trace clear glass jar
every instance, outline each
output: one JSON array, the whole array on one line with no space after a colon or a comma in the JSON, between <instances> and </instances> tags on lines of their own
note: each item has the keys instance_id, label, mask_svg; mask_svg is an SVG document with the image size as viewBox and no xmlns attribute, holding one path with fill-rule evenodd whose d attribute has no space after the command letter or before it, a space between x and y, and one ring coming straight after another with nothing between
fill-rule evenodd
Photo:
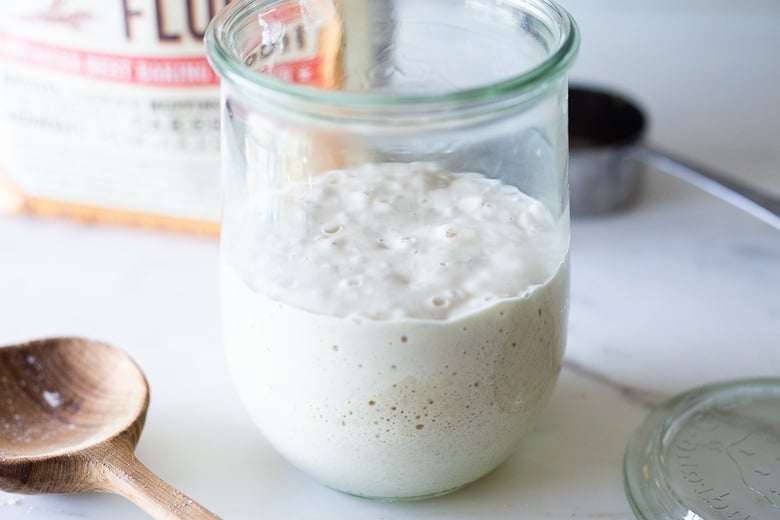
<instances>
[{"instance_id":1,"label":"clear glass jar","mask_svg":"<svg viewBox=\"0 0 780 520\"><path fill-rule=\"evenodd\" d=\"M382 499L412 499L447 493L488 473L512 454L550 396L562 363L567 319L569 220L566 74L579 48L578 30L567 13L548 0L376 0L234 1L213 20L206 37L209 59L222 80L223 146L222 294L225 343L235 383L247 409L265 436L289 461L331 487L354 495Z\"/></svg>"}]
</instances>

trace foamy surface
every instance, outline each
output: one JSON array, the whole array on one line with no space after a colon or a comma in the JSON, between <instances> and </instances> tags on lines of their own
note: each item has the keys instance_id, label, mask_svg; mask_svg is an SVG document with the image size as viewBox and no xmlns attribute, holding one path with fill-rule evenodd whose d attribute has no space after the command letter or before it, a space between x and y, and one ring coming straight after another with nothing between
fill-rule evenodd
<instances>
[{"instance_id":1,"label":"foamy surface","mask_svg":"<svg viewBox=\"0 0 780 520\"><path fill-rule=\"evenodd\" d=\"M231 247L248 248L243 251L231 250L232 261L252 289L276 300L304 310L334 316L359 316L376 320L405 318L428 319L449 319L469 313L499 299L522 296L534 287L544 284L555 274L565 253L567 237L541 202L512 187L477 173L451 173L428 163L383 163L327 172L304 183L289 184L284 190L262 198L264 204L254 207L246 214Z\"/></svg>"}]
</instances>

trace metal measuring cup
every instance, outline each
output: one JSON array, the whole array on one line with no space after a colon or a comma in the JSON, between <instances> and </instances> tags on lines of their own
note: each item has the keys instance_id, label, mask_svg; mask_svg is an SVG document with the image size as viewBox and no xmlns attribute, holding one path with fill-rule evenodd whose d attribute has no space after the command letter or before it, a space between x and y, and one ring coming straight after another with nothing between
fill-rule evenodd
<instances>
[{"instance_id":1,"label":"metal measuring cup","mask_svg":"<svg viewBox=\"0 0 780 520\"><path fill-rule=\"evenodd\" d=\"M603 213L627 207L635 198L639 189L642 171L648 166L685 181L743 210L780 231L780 200L722 174L645 145L646 118L637 104L619 94L591 87L571 86L569 90L569 114L571 206L573 216Z\"/></svg>"}]
</instances>

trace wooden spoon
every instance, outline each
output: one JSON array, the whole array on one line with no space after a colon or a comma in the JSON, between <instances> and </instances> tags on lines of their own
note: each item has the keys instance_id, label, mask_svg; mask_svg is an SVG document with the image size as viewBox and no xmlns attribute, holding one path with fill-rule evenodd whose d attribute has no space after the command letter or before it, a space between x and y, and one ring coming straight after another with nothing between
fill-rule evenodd
<instances>
[{"instance_id":1,"label":"wooden spoon","mask_svg":"<svg viewBox=\"0 0 780 520\"><path fill-rule=\"evenodd\" d=\"M0 490L27 494L52 493L111 492L124 496L158 519L217 519L216 515L164 482L138 461L134 454L144 423L149 401L149 388L143 373L127 354L106 344L77 338L54 338L0 348Z\"/></svg>"}]
</instances>

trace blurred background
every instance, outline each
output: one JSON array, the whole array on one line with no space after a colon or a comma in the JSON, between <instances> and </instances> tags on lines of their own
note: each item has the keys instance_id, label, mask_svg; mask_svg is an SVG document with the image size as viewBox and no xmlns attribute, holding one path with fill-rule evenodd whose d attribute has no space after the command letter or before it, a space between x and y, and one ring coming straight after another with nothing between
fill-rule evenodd
<instances>
[{"instance_id":1,"label":"blurred background","mask_svg":"<svg viewBox=\"0 0 780 520\"><path fill-rule=\"evenodd\" d=\"M775 55L780 46L780 3L773 0L747 0L740 2L724 0L631 0L562 0L562 4L573 14L583 33L581 53L571 75L571 81L603 85L621 90L643 105L650 122L650 141L672 152L756 183L776 193L780 192L780 62Z\"/></svg>"}]
</instances>

